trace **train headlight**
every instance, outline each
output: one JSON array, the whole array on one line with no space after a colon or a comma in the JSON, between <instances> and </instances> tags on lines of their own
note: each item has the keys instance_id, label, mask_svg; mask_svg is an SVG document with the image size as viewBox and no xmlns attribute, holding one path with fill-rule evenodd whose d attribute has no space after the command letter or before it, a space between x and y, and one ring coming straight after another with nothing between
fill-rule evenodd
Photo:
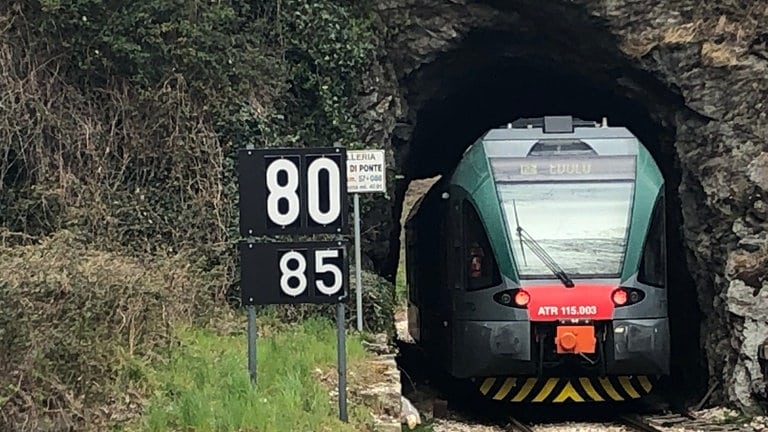
<instances>
[{"instance_id":1,"label":"train headlight","mask_svg":"<svg viewBox=\"0 0 768 432\"><path fill-rule=\"evenodd\" d=\"M530 295L525 291L521 290L516 293L515 298L515 304L518 306L525 306L529 303L530 299Z\"/></svg>"},{"instance_id":2,"label":"train headlight","mask_svg":"<svg viewBox=\"0 0 768 432\"><path fill-rule=\"evenodd\" d=\"M497 292L493 297L496 302L506 307L521 308L526 308L530 301L530 294L522 289L516 288Z\"/></svg>"},{"instance_id":3,"label":"train headlight","mask_svg":"<svg viewBox=\"0 0 768 432\"><path fill-rule=\"evenodd\" d=\"M637 303L644 299L645 296L643 291L635 288L627 287L619 287L611 293L611 299L616 307L629 306Z\"/></svg>"},{"instance_id":4,"label":"train headlight","mask_svg":"<svg viewBox=\"0 0 768 432\"><path fill-rule=\"evenodd\" d=\"M615 305L620 306L624 305L626 304L628 299L628 295L627 291L621 288L615 290L612 295L612 299Z\"/></svg>"}]
</instances>

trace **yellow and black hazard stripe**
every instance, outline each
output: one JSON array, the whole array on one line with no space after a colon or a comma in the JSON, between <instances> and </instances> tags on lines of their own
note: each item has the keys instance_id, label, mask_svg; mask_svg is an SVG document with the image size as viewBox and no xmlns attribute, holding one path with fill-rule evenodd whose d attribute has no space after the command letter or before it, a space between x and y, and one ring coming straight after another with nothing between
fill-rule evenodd
<instances>
[{"instance_id":1,"label":"yellow and black hazard stripe","mask_svg":"<svg viewBox=\"0 0 768 432\"><path fill-rule=\"evenodd\" d=\"M640 398L650 393L656 381L656 377L646 376L609 376L607 377L564 377L546 378L524 377L492 377L481 380L479 389L482 394L497 401L532 403L594 402L623 401Z\"/></svg>"}]
</instances>

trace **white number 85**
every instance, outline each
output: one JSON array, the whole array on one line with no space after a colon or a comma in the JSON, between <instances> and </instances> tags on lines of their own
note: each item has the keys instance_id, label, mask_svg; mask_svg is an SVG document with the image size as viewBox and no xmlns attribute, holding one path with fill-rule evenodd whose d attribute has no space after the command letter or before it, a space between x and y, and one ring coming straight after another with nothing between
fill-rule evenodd
<instances>
[{"instance_id":1,"label":"white number 85","mask_svg":"<svg viewBox=\"0 0 768 432\"><path fill-rule=\"evenodd\" d=\"M307 264L304 256L298 252L291 251L284 254L281 258L279 264L281 274L280 283L281 290L287 295L294 297L298 296L304 293L307 287L306 268ZM323 294L328 296L336 294L341 288L342 284L342 273L340 268L336 264L324 262L327 258L339 258L340 250L336 249L329 250L315 250L315 285L318 291ZM329 272L333 275L333 281L332 285L326 285L324 281L317 276ZM296 261L298 265L295 269L291 270L288 265L292 261ZM293 278L297 279L298 283L296 287L291 287L290 282Z\"/></svg>"}]
</instances>

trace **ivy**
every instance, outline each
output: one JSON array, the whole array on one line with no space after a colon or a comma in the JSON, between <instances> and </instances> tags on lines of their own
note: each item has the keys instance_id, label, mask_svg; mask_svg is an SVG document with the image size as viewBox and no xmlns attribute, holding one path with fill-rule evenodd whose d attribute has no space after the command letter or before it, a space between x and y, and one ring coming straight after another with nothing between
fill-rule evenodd
<instances>
[{"instance_id":1,"label":"ivy","mask_svg":"<svg viewBox=\"0 0 768 432\"><path fill-rule=\"evenodd\" d=\"M267 9L253 7L245 1L145 0L122 2L98 0L42 0L39 5L32 1L26 2L27 13L38 22L39 36L37 43L70 58L71 75L74 80L88 86L104 86L113 78L124 78L138 86L151 89L160 85L173 75L183 77L198 98L218 105L249 94L255 85L274 83L284 74L278 61L279 48L268 44L272 30Z\"/></svg>"},{"instance_id":2,"label":"ivy","mask_svg":"<svg viewBox=\"0 0 768 432\"><path fill-rule=\"evenodd\" d=\"M297 0L287 0L282 18L286 25L286 59L292 76L285 114L296 133L292 140L309 145L328 146L338 143L345 146L357 145L359 138L359 126L354 109L354 102L363 76L367 73L375 52L373 29L370 15L349 7L340 2Z\"/></svg>"},{"instance_id":3,"label":"ivy","mask_svg":"<svg viewBox=\"0 0 768 432\"><path fill-rule=\"evenodd\" d=\"M353 106L361 79L367 72L376 49L369 1L299 0L233 0L216 2L195 0L137 0L126 2L99 0L23 0L15 6L0 6L0 10L14 7L29 21L36 49L68 59L68 77L84 88L108 87L114 79L124 79L151 92L172 78L183 79L192 95L210 111L225 137L264 145L279 141L280 145L359 145L359 126ZM243 113L260 119L256 131L231 130L241 128ZM254 112L250 98L275 104L266 112Z\"/></svg>"},{"instance_id":4,"label":"ivy","mask_svg":"<svg viewBox=\"0 0 768 432\"><path fill-rule=\"evenodd\" d=\"M361 148L359 115L355 111L359 89L378 51L370 1L346 0L21 0L0 3L0 17L13 24L4 36L18 48L16 74L0 77L5 86L26 92L13 97L14 104L0 106L0 150L15 157L7 162L19 173L18 180L2 179L10 189L0 201L2 225L38 237L65 227L104 245L113 245L142 253L215 243L222 244L235 240L237 233L236 153L242 146L330 146L337 143L352 148ZM39 80L37 85L19 85L26 78ZM44 201L45 217L33 209ZM71 181L61 176L62 172L71 173Z\"/></svg>"}]
</instances>

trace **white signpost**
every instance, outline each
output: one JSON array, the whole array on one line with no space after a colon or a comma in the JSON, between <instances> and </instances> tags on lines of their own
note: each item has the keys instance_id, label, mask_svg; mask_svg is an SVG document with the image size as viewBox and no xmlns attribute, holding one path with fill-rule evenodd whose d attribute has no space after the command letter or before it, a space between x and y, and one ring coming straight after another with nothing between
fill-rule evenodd
<instances>
[{"instance_id":1,"label":"white signpost","mask_svg":"<svg viewBox=\"0 0 768 432\"><path fill-rule=\"evenodd\" d=\"M354 193L354 217L356 293L357 327L358 331L362 331L363 327L362 302L361 251L360 240L360 222L359 193L386 192L385 159L385 150L347 150L347 193Z\"/></svg>"}]
</instances>

